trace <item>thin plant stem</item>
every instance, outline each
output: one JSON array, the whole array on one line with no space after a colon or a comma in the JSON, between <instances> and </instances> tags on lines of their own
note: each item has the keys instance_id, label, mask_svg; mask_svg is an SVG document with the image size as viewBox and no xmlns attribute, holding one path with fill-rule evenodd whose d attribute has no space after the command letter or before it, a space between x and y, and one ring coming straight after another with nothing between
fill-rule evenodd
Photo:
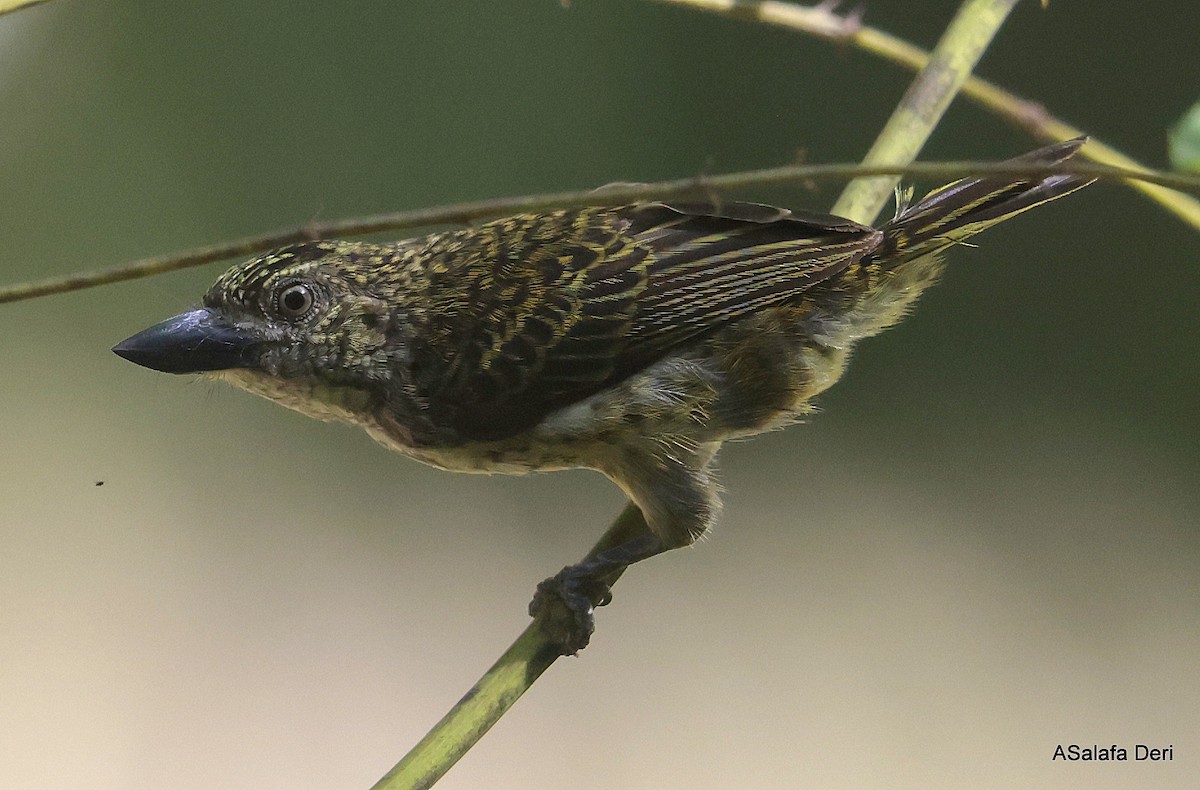
<instances>
[{"instance_id":1,"label":"thin plant stem","mask_svg":"<svg viewBox=\"0 0 1200 790\"><path fill-rule=\"evenodd\" d=\"M538 621L529 624L513 644L462 698L371 790L423 790L430 787L486 733L560 655L559 647L547 637ZM648 529L639 508L629 503L588 554L589 558ZM571 617L564 607L558 616ZM609 577L609 582L615 582L620 572Z\"/></svg>"},{"instance_id":2,"label":"thin plant stem","mask_svg":"<svg viewBox=\"0 0 1200 790\"><path fill-rule=\"evenodd\" d=\"M863 161L865 166L908 164L914 160L960 89L1018 0L965 0L933 51L929 60L909 87ZM849 184L832 209L833 214L866 223L872 223L889 200L899 179L893 176L856 179Z\"/></svg>"},{"instance_id":3,"label":"thin plant stem","mask_svg":"<svg viewBox=\"0 0 1200 790\"><path fill-rule=\"evenodd\" d=\"M890 175L948 178L994 173L1035 175L1050 172L1069 172L1111 179L1143 179L1200 191L1200 176L1152 171L1134 172L1098 164L1074 163L1053 168L1005 163L967 162L944 162L866 167L854 164L793 165L733 173L692 177L651 183L613 185L596 189L509 197L324 222L316 222L162 256L157 256L110 268L92 270L0 287L0 303L26 300L156 275L240 256L246 256L300 241L468 222L507 214L583 205L611 204L694 195L713 197L720 192L754 186L836 180L865 176Z\"/></svg>"},{"instance_id":4,"label":"thin plant stem","mask_svg":"<svg viewBox=\"0 0 1200 790\"><path fill-rule=\"evenodd\" d=\"M812 35L840 44L850 45L910 69L919 70L928 62L930 54L918 46L878 29L863 25L857 12L839 16L835 11L836 2L826 2L810 7L774 0L652 0L661 3L758 22ZM1052 115L1042 104L1024 98L996 84L976 76L970 76L961 87L961 94L1043 140L1062 141L1085 136L1090 138L1079 154L1095 162L1134 171L1149 170L1145 166L1086 132ZM1195 229L1200 230L1200 200L1158 183L1130 178L1127 183Z\"/></svg>"},{"instance_id":5,"label":"thin plant stem","mask_svg":"<svg viewBox=\"0 0 1200 790\"><path fill-rule=\"evenodd\" d=\"M15 11L43 3L49 0L0 0L0 15L6 14Z\"/></svg>"}]
</instances>

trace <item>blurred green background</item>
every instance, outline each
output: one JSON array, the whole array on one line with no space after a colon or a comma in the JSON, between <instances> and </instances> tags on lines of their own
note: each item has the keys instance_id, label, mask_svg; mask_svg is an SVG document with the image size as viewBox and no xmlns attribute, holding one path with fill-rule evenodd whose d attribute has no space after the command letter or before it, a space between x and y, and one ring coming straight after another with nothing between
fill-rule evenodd
<instances>
[{"instance_id":1,"label":"blurred green background","mask_svg":"<svg viewBox=\"0 0 1200 790\"><path fill-rule=\"evenodd\" d=\"M1200 236L1129 190L1105 183L985 234L977 250L957 250L947 276L905 324L867 343L812 422L723 452L727 513L711 540L635 568L621 583L590 650L557 665L438 787L1192 787L1200 769L1200 327ZM533 584L583 553L622 505L618 491L586 471L510 479L448 475L389 454L350 428L316 423L241 392L141 370L108 353L112 343L195 302L222 265L0 308L0 788L366 788L429 728L520 631ZM8 282L112 264L307 221L506 195L769 166L791 160L848 161L863 155L910 75L858 51L763 27L633 0L323 4L220 2L178 4L63 0L0 19L0 278ZM1165 162L1165 129L1200 96L1196 44L1200 5L1173 4L1170 19L1119 3L1024 3L1016 11L979 71L1154 166ZM1036 145L1020 131L960 100L926 150L925 158L1004 158ZM865 21L930 46L957 3L872 0ZM1171 764L1050 762L1057 743L1174 745ZM760 189L742 196L817 209L831 206L839 187Z\"/></svg>"}]
</instances>

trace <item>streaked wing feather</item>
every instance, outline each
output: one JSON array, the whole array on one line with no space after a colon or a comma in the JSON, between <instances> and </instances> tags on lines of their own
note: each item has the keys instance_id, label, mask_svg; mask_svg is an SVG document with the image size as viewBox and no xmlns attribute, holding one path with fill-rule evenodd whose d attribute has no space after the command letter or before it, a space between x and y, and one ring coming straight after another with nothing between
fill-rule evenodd
<instances>
[{"instance_id":1,"label":"streaked wing feather","mask_svg":"<svg viewBox=\"0 0 1200 790\"><path fill-rule=\"evenodd\" d=\"M473 279L468 321L460 314L454 340L440 350L441 357L456 356L452 374L442 378L428 401L453 411L452 421L464 439L501 439L528 429L548 414L611 385L731 321L792 298L857 261L879 244L880 232L844 219L744 203L722 205L653 203L610 209L587 209L503 220L475 230L487 238L504 239L502 253L496 243L482 244L489 257L456 268ZM506 275L527 287L505 286Z\"/></svg>"}]
</instances>

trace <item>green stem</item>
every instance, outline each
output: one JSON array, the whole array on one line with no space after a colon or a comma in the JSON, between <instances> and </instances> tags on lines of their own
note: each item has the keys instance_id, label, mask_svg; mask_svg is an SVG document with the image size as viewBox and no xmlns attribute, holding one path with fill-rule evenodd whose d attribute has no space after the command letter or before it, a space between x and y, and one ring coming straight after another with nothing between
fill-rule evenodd
<instances>
[{"instance_id":1,"label":"green stem","mask_svg":"<svg viewBox=\"0 0 1200 790\"><path fill-rule=\"evenodd\" d=\"M536 622L530 624L515 642L467 693L392 770L373 786L372 790L416 790L430 787L472 747L558 657L556 646L548 643Z\"/></svg>"},{"instance_id":2,"label":"green stem","mask_svg":"<svg viewBox=\"0 0 1200 790\"><path fill-rule=\"evenodd\" d=\"M0 0L0 15L6 14L21 9L47 2L47 0Z\"/></svg>"},{"instance_id":3,"label":"green stem","mask_svg":"<svg viewBox=\"0 0 1200 790\"><path fill-rule=\"evenodd\" d=\"M777 0L654 0L660 3L682 6L690 9L750 20L816 36L841 44L847 44L913 70L919 70L925 66L931 56L925 50L888 33L862 24L856 15L839 16L828 2L808 8ZM962 94L1039 138L1048 141L1062 141L1088 136L1089 140L1079 154L1095 162L1134 171L1146 170L1145 166L1086 132L1054 116L1041 104L1024 98L978 76L970 76L962 86ZM1200 200L1153 182L1131 179L1127 183L1194 228L1200 231Z\"/></svg>"},{"instance_id":4,"label":"green stem","mask_svg":"<svg viewBox=\"0 0 1200 790\"><path fill-rule=\"evenodd\" d=\"M371 790L423 790L430 787L456 763L504 714L560 655L558 647L547 638L536 620L528 626L512 645L462 698L397 765L373 786ZM588 554L588 558L645 530L645 523L639 510L630 503ZM560 616L571 616L564 608Z\"/></svg>"},{"instance_id":5,"label":"green stem","mask_svg":"<svg viewBox=\"0 0 1200 790\"><path fill-rule=\"evenodd\" d=\"M997 32L1019 0L966 0L934 49L928 62L910 86L863 161L865 166L907 164L914 160ZM862 178L851 182L835 204L832 213L870 224L888 203L898 179L894 177Z\"/></svg>"}]
</instances>

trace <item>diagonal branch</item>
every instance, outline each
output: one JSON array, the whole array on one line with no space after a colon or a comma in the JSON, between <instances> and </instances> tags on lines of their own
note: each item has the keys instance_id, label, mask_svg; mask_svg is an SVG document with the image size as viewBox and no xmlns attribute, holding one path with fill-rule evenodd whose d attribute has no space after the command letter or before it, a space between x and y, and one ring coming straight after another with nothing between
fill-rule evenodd
<instances>
[{"instance_id":1,"label":"diagonal branch","mask_svg":"<svg viewBox=\"0 0 1200 790\"><path fill-rule=\"evenodd\" d=\"M1019 0L967 0L947 28L928 61L911 84L863 161L865 166L908 164L914 160L997 32ZM899 178L858 178L849 184L833 208L832 213L866 223L873 222L888 201Z\"/></svg>"},{"instance_id":2,"label":"diagonal branch","mask_svg":"<svg viewBox=\"0 0 1200 790\"><path fill-rule=\"evenodd\" d=\"M809 34L835 42L848 44L913 70L922 69L928 61L929 53L919 47L878 29L863 25L857 12L842 16L834 12L837 2L824 2L812 8L777 0L652 0L658 2L726 16L750 20ZM962 94L1028 131L1035 137L1048 141L1063 141L1089 135L1083 131L1050 114L1043 105L1023 98L987 80L971 75L962 86ZM1196 229L1200 229L1200 200L1152 182L1129 180L1129 184ZM1099 163L1134 171L1146 170L1145 166L1114 148L1091 137L1079 154Z\"/></svg>"},{"instance_id":3,"label":"diagonal branch","mask_svg":"<svg viewBox=\"0 0 1200 790\"><path fill-rule=\"evenodd\" d=\"M0 0L0 15L6 14L20 9L29 7L43 3L49 0Z\"/></svg>"},{"instance_id":4,"label":"diagonal branch","mask_svg":"<svg viewBox=\"0 0 1200 790\"><path fill-rule=\"evenodd\" d=\"M560 655L560 647L547 638L538 621L530 623L513 644L463 697L398 764L374 785L370 790L423 790L430 787L486 733ZM607 548L625 542L631 535L642 534L647 530L640 509L629 503L586 557L591 558ZM572 617L564 608L562 614L568 618Z\"/></svg>"}]
</instances>

